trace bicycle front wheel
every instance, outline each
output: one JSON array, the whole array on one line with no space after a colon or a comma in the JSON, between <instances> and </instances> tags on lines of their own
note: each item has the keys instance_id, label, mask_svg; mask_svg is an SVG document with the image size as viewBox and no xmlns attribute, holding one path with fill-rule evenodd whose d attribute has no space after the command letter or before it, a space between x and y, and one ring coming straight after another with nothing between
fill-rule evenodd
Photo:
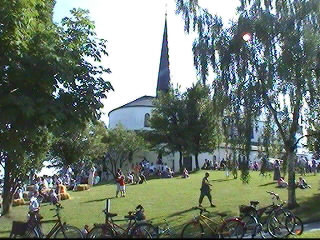
<instances>
[{"instance_id":1,"label":"bicycle front wheel","mask_svg":"<svg viewBox=\"0 0 320 240\"><path fill-rule=\"evenodd\" d=\"M226 222L221 228L220 234L221 238L235 238L240 239L238 238L243 238L245 231L244 223L243 223L239 220L233 219L229 219L231 220L227 220Z\"/></svg>"},{"instance_id":2,"label":"bicycle front wheel","mask_svg":"<svg viewBox=\"0 0 320 240\"><path fill-rule=\"evenodd\" d=\"M54 236L54 238L83 238L83 234L82 234L81 230L76 227L68 225L65 225L61 226L59 230L58 230Z\"/></svg>"},{"instance_id":3,"label":"bicycle front wheel","mask_svg":"<svg viewBox=\"0 0 320 240\"><path fill-rule=\"evenodd\" d=\"M194 221L187 223L182 230L181 234L181 238L203 238L205 234L204 231L203 227L199 221Z\"/></svg>"},{"instance_id":4,"label":"bicycle front wheel","mask_svg":"<svg viewBox=\"0 0 320 240\"><path fill-rule=\"evenodd\" d=\"M286 218L286 224L287 230L291 233L289 234L296 235L300 235L302 234L304 230L304 226L302 221L299 217L292 215L291 215Z\"/></svg>"},{"instance_id":5,"label":"bicycle front wheel","mask_svg":"<svg viewBox=\"0 0 320 240\"><path fill-rule=\"evenodd\" d=\"M262 228L258 221L256 217L249 215L245 215L241 220L245 225L244 224L245 230L244 228L245 232L244 237L249 237L253 238L262 231L261 227Z\"/></svg>"},{"instance_id":6,"label":"bicycle front wheel","mask_svg":"<svg viewBox=\"0 0 320 240\"><path fill-rule=\"evenodd\" d=\"M270 235L275 238L283 238L287 237L290 233L290 230L289 232L286 225L287 219L287 217L290 216L288 212L283 210L277 210L279 211L272 212L269 216L267 220L267 228Z\"/></svg>"},{"instance_id":7,"label":"bicycle front wheel","mask_svg":"<svg viewBox=\"0 0 320 240\"><path fill-rule=\"evenodd\" d=\"M90 230L86 237L89 238L101 238L103 239L114 238L115 236L114 232L108 227L101 225L103 226L96 226Z\"/></svg>"},{"instance_id":8,"label":"bicycle front wheel","mask_svg":"<svg viewBox=\"0 0 320 240\"><path fill-rule=\"evenodd\" d=\"M157 228L152 225L153 224L147 223L139 223L131 230L130 235L131 238L157 238L159 237L158 233Z\"/></svg>"}]
</instances>

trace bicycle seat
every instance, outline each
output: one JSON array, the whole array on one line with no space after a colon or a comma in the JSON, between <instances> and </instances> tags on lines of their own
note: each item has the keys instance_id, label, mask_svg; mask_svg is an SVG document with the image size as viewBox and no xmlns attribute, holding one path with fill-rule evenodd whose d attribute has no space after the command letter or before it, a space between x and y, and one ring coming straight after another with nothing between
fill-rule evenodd
<instances>
[{"instance_id":1,"label":"bicycle seat","mask_svg":"<svg viewBox=\"0 0 320 240\"><path fill-rule=\"evenodd\" d=\"M105 215L110 218L117 216L117 213L113 213L105 212Z\"/></svg>"},{"instance_id":2,"label":"bicycle seat","mask_svg":"<svg viewBox=\"0 0 320 240\"><path fill-rule=\"evenodd\" d=\"M228 215L224 213L217 213L215 214L221 217L226 217Z\"/></svg>"},{"instance_id":3,"label":"bicycle seat","mask_svg":"<svg viewBox=\"0 0 320 240\"><path fill-rule=\"evenodd\" d=\"M251 205L255 206L259 204L259 201L250 201L250 205Z\"/></svg>"}]
</instances>

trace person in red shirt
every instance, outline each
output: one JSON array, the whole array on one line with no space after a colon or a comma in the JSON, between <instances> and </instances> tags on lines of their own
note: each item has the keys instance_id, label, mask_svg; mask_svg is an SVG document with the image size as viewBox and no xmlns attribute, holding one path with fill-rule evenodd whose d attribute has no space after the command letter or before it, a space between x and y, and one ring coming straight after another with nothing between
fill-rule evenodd
<instances>
[{"instance_id":1,"label":"person in red shirt","mask_svg":"<svg viewBox=\"0 0 320 240\"><path fill-rule=\"evenodd\" d=\"M123 175L121 175L119 179L120 191L121 197L125 197L125 192L126 194L125 187L125 176Z\"/></svg>"}]
</instances>

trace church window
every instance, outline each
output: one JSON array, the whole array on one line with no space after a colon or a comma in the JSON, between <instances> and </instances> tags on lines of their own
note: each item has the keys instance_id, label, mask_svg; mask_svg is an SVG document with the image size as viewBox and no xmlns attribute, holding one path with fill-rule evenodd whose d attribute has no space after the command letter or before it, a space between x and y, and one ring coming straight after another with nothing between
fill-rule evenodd
<instances>
[{"instance_id":1,"label":"church window","mask_svg":"<svg viewBox=\"0 0 320 240\"><path fill-rule=\"evenodd\" d=\"M146 113L144 119L144 127L150 127L150 114L148 113Z\"/></svg>"}]
</instances>

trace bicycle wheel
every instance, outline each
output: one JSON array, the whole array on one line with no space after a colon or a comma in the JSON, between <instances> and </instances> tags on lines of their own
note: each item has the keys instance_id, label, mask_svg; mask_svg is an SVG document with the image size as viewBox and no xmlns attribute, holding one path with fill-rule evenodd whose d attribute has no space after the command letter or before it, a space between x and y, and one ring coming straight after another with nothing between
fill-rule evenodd
<instances>
[{"instance_id":1,"label":"bicycle wheel","mask_svg":"<svg viewBox=\"0 0 320 240\"><path fill-rule=\"evenodd\" d=\"M300 235L302 234L304 230L304 226L302 221L299 217L292 215L291 215L286 218L286 224L287 230L291 233L289 234L296 235Z\"/></svg>"},{"instance_id":2,"label":"bicycle wheel","mask_svg":"<svg viewBox=\"0 0 320 240\"><path fill-rule=\"evenodd\" d=\"M83 238L83 234L82 234L81 230L76 227L68 225L65 225L61 226L59 230L58 230L54 236L54 238Z\"/></svg>"},{"instance_id":3,"label":"bicycle wheel","mask_svg":"<svg viewBox=\"0 0 320 240\"><path fill-rule=\"evenodd\" d=\"M181 234L181 238L203 238L205 234L204 231L203 226L198 221L194 221L186 224L182 230Z\"/></svg>"},{"instance_id":4,"label":"bicycle wheel","mask_svg":"<svg viewBox=\"0 0 320 240\"><path fill-rule=\"evenodd\" d=\"M114 232L108 227L104 226L96 226L90 230L86 237L89 238L114 238L115 236Z\"/></svg>"},{"instance_id":5,"label":"bicycle wheel","mask_svg":"<svg viewBox=\"0 0 320 240\"><path fill-rule=\"evenodd\" d=\"M227 220L221 228L220 231L220 237L223 238L243 238L243 237L245 233L244 223L243 223L239 220L233 219L229 219L231 220Z\"/></svg>"},{"instance_id":6,"label":"bicycle wheel","mask_svg":"<svg viewBox=\"0 0 320 240\"><path fill-rule=\"evenodd\" d=\"M277 210L279 211L272 212L269 216L267 220L267 229L270 235L275 238L283 238L287 237L290 233L287 228L286 225L286 220L288 216L293 215L287 211L283 210Z\"/></svg>"},{"instance_id":7,"label":"bicycle wheel","mask_svg":"<svg viewBox=\"0 0 320 240\"><path fill-rule=\"evenodd\" d=\"M244 237L249 238L249 237L253 238L257 236L260 236L261 238L265 238L265 236L263 232L263 228L261 223L259 223L256 217L249 215L245 216L240 220L245 224L244 227Z\"/></svg>"},{"instance_id":8,"label":"bicycle wheel","mask_svg":"<svg viewBox=\"0 0 320 240\"><path fill-rule=\"evenodd\" d=\"M158 238L159 236L158 232L156 227L149 223L140 223L136 225L135 225L131 231L130 232L130 237L133 238Z\"/></svg>"}]
</instances>

